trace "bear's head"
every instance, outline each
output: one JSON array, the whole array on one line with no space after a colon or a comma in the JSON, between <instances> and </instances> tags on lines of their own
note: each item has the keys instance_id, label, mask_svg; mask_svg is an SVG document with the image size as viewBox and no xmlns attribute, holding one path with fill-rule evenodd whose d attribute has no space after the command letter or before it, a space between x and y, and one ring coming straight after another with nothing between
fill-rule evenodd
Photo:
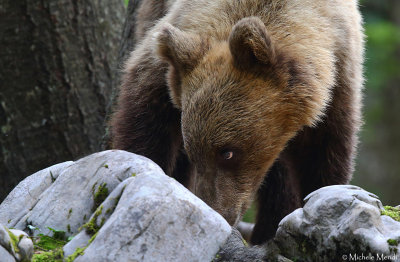
<instances>
[{"instance_id":1,"label":"bear's head","mask_svg":"<svg viewBox=\"0 0 400 262\"><path fill-rule=\"evenodd\" d=\"M303 126L315 123L321 115L320 101L317 92L312 91L312 79L308 79L307 73L298 66L296 59L279 47L279 43L274 43L265 26L258 17L243 18L233 27L228 39L223 41L204 36L182 31L167 23L156 36L158 52L161 59L168 62L170 66L168 77L171 98L175 106L181 110L181 128L185 151L194 168L190 189L209 205L225 217L230 224L236 224L248 207L261 184L268 170L288 142Z\"/></svg>"}]
</instances>

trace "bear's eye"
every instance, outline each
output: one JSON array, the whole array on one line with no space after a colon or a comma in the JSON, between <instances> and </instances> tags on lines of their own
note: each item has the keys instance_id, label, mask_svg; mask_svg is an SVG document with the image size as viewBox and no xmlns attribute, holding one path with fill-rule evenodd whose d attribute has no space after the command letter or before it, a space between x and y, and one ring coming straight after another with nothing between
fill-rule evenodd
<instances>
[{"instance_id":1,"label":"bear's eye","mask_svg":"<svg viewBox=\"0 0 400 262\"><path fill-rule=\"evenodd\" d=\"M233 158L234 154L232 151L223 151L221 154L222 158L225 160L231 160Z\"/></svg>"},{"instance_id":2,"label":"bear's eye","mask_svg":"<svg viewBox=\"0 0 400 262\"><path fill-rule=\"evenodd\" d=\"M242 154L241 152L242 151L237 148L228 147L218 151L217 156L217 162L220 167L226 169L235 169L239 166Z\"/></svg>"}]
</instances>

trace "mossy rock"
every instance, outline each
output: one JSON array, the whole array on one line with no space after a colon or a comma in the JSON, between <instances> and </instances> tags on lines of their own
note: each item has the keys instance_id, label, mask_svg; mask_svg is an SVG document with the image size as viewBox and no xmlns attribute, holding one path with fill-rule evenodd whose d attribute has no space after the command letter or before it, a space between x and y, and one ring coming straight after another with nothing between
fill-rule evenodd
<instances>
[{"instance_id":1,"label":"mossy rock","mask_svg":"<svg viewBox=\"0 0 400 262\"><path fill-rule=\"evenodd\" d=\"M398 207L386 206L385 205L383 210L381 210L381 215L385 215L390 217L395 220L400 222L400 208Z\"/></svg>"}]
</instances>

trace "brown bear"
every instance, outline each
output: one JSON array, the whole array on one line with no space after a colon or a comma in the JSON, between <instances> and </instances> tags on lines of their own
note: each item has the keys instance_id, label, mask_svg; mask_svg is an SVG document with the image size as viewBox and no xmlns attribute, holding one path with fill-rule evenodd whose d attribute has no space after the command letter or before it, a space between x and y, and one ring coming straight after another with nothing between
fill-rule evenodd
<instances>
[{"instance_id":1,"label":"brown bear","mask_svg":"<svg viewBox=\"0 0 400 262\"><path fill-rule=\"evenodd\" d=\"M113 147L144 155L159 164L167 174L177 179L223 216L231 225L236 225L253 200L257 200L258 212L251 240L256 245L274 236L279 221L290 212L302 206L302 199L309 193L323 186L349 183L353 169L353 160L357 143L357 133L361 125L360 111L361 105L363 45L362 21L355 0L316 0L312 1L294 0L178 0L172 1L148 0L141 3L137 23L139 43L126 63L117 107L111 121Z\"/></svg>"}]
</instances>

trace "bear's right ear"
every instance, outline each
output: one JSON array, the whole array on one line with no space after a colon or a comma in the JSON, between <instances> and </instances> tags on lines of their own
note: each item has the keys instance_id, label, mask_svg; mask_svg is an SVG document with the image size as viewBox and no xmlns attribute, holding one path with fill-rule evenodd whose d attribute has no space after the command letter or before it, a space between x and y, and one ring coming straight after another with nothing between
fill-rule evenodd
<instances>
[{"instance_id":1,"label":"bear's right ear","mask_svg":"<svg viewBox=\"0 0 400 262\"><path fill-rule=\"evenodd\" d=\"M208 42L200 37L200 36L184 32L168 23L163 26L160 32L156 34L157 47L157 51L161 59L166 61L173 65L176 70L180 73L185 74L193 70L208 49L209 47Z\"/></svg>"},{"instance_id":2,"label":"bear's right ear","mask_svg":"<svg viewBox=\"0 0 400 262\"><path fill-rule=\"evenodd\" d=\"M229 37L229 46L235 65L239 68L246 69L250 69L258 65L274 65L277 59L275 47L271 39L263 22L257 17L248 17L242 19L235 24Z\"/></svg>"}]
</instances>

